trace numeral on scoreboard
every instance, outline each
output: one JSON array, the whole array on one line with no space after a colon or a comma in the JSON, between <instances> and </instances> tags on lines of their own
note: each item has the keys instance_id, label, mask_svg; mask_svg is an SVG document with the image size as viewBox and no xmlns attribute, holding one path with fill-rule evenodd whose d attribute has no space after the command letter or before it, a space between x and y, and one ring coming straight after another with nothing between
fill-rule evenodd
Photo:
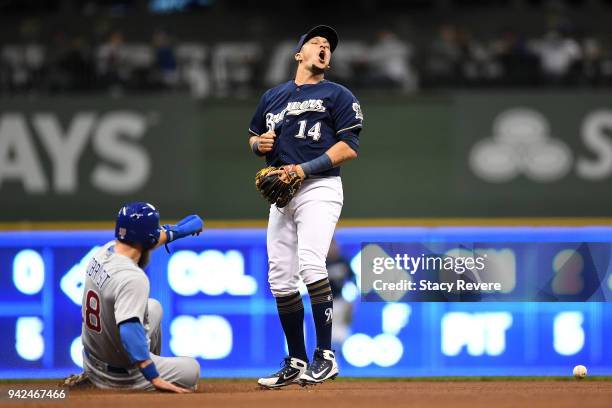
<instances>
[{"instance_id":1,"label":"numeral on scoreboard","mask_svg":"<svg viewBox=\"0 0 612 408\"><path fill-rule=\"evenodd\" d=\"M101 310L100 301L98 294L94 290L89 290L86 295L85 322L86 326L91 330L100 333L102 330L101 325L100 314Z\"/></svg>"}]
</instances>

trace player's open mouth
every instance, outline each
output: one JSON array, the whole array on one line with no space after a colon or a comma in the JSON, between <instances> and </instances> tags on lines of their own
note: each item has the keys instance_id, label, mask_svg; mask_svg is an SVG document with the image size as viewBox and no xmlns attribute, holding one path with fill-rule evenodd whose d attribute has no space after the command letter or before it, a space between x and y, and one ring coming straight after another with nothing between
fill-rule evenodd
<instances>
[{"instance_id":1,"label":"player's open mouth","mask_svg":"<svg viewBox=\"0 0 612 408\"><path fill-rule=\"evenodd\" d=\"M319 54L319 58L321 62L325 62L325 52L323 49Z\"/></svg>"}]
</instances>

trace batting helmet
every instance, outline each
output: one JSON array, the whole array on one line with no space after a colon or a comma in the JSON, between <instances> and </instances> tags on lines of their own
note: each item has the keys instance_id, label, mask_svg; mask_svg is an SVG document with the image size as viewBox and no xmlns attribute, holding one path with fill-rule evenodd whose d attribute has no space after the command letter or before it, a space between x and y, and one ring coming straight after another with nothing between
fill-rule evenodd
<instances>
[{"instance_id":1,"label":"batting helmet","mask_svg":"<svg viewBox=\"0 0 612 408\"><path fill-rule=\"evenodd\" d=\"M134 202L125 205L120 209L117 217L115 229L115 237L121 242L132 244L139 244L145 249L149 249L153 247L158 243L160 235L160 217L159 213L153 205L145 202Z\"/></svg>"}]
</instances>

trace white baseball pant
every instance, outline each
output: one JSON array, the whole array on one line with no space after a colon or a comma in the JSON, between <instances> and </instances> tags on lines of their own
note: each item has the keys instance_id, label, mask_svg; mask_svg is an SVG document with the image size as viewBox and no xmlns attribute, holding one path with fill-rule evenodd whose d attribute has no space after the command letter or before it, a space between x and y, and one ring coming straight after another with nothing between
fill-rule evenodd
<instances>
[{"instance_id":1,"label":"white baseball pant","mask_svg":"<svg viewBox=\"0 0 612 408\"><path fill-rule=\"evenodd\" d=\"M271 291L275 297L284 296L294 293L298 290L299 279L308 284L327 278L326 259L343 203L342 181L340 177L306 178L297 194L286 207L279 209L273 204L270 208L267 236L267 249L269 261L269 282Z\"/></svg>"},{"instance_id":2,"label":"white baseball pant","mask_svg":"<svg viewBox=\"0 0 612 408\"><path fill-rule=\"evenodd\" d=\"M149 343L150 355L151 359L155 364L161 378L171 383L187 388L196 390L200 376L200 365L195 359L188 357L160 357L161 347L161 321L163 313L161 304L156 299L149 299L144 324ZM99 388L144 390L151 391L155 390L154 386L143 376L138 368L127 368L124 373L111 372L105 363L84 352L83 357L84 368L93 384Z\"/></svg>"}]
</instances>

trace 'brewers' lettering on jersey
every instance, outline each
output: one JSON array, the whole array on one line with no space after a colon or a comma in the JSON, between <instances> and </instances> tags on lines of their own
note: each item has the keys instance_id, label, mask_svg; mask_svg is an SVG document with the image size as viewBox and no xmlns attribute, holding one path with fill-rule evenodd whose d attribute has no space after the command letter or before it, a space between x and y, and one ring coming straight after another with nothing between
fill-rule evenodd
<instances>
[{"instance_id":1,"label":"'brewers' lettering on jersey","mask_svg":"<svg viewBox=\"0 0 612 408\"><path fill-rule=\"evenodd\" d=\"M362 127L363 115L358 101L348 89L331 81L324 80L316 84L298 85L292 80L267 91L262 97L250 124L249 133L258 136L272 129L277 133L273 149L266 156L268 165L279 166L285 164L299 164L313 159L323 154L338 141L344 141L357 152L359 147L359 133ZM334 168L318 175L323 176L337 176L340 172L339 168Z\"/></svg>"}]
</instances>

